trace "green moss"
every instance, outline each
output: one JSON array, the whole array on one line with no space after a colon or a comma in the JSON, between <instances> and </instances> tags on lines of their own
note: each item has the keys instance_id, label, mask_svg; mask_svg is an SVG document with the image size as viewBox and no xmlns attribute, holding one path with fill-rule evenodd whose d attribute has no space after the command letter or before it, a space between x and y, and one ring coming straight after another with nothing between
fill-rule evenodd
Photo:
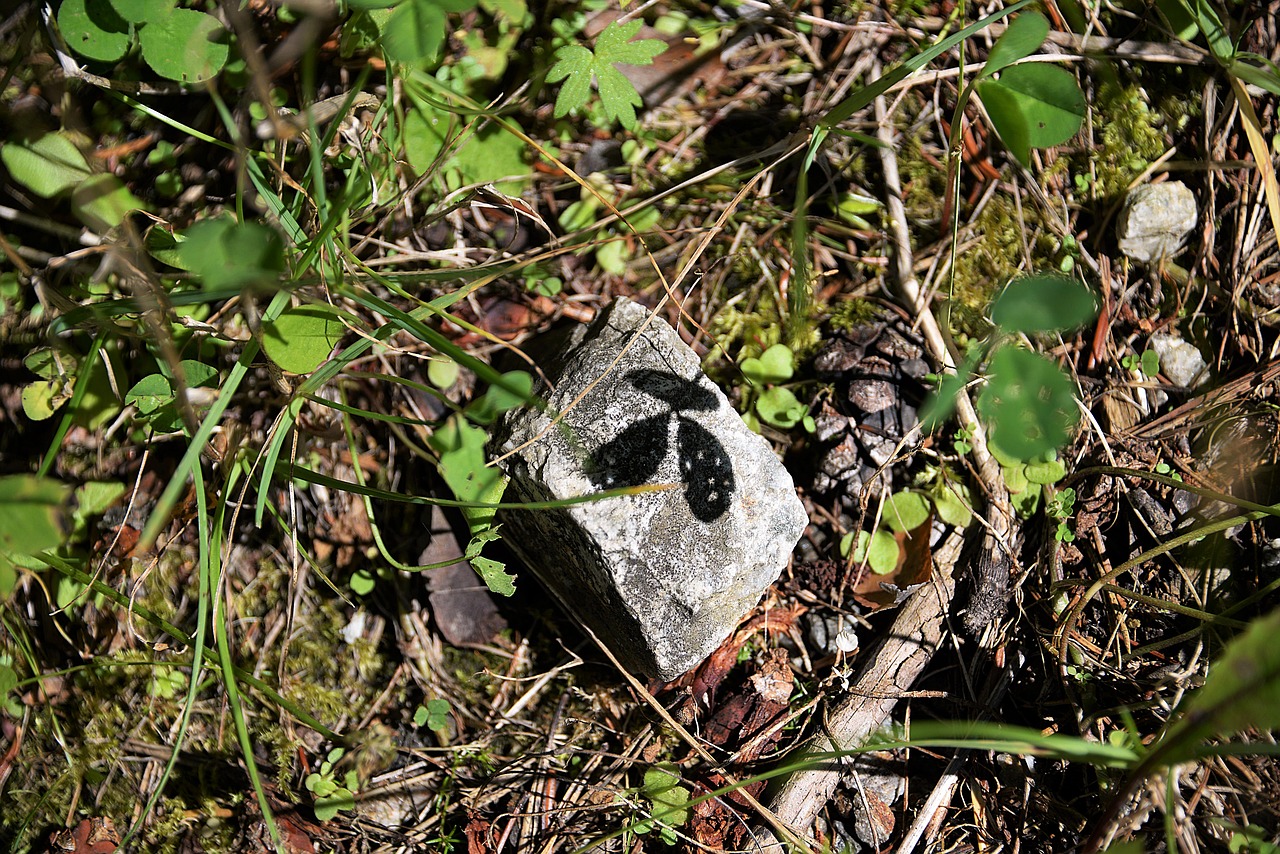
<instances>
[{"instance_id":1,"label":"green moss","mask_svg":"<svg viewBox=\"0 0 1280 854\"><path fill-rule=\"evenodd\" d=\"M872 322L880 316L880 312L870 300L857 298L840 300L831 308L827 323L833 331L848 331L859 326Z\"/></svg>"},{"instance_id":2,"label":"green moss","mask_svg":"<svg viewBox=\"0 0 1280 854\"><path fill-rule=\"evenodd\" d=\"M1101 145L1100 152L1093 156L1092 166L1096 179L1095 196L1105 199L1115 198L1124 194L1131 182L1167 149L1166 118L1158 111L1152 110L1144 90L1137 85L1121 86L1109 83L1101 85L1095 107L1098 114L1095 125L1099 130ZM1183 109L1176 115L1185 115Z\"/></svg>"}]
</instances>

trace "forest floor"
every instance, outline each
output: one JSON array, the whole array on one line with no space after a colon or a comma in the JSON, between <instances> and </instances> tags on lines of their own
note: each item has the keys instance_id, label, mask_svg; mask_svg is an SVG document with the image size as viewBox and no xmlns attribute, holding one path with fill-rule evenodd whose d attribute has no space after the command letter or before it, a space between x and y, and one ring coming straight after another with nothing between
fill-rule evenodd
<instances>
[{"instance_id":1,"label":"forest floor","mask_svg":"<svg viewBox=\"0 0 1280 854\"><path fill-rule=\"evenodd\" d=\"M55 8L27 1L0 23L0 250L0 845L15 851L172 852L760 850L774 840L800 851L1280 851L1280 774L1272 730L1280 724L1278 443L1280 432L1280 187L1275 180L1280 4L1046 3L1040 11L907 0L825 5L752 0L526 5L525 0L306 3L65 0ZM666 685L626 674L558 607L470 505L495 501L484 449L489 429L538 374L523 348L547 330L585 322L625 295L677 328L751 427L767 437L792 475L811 522L776 584L707 663ZM1128 245L1141 230L1171 235L1154 251ZM1170 192L1143 210L1132 191Z\"/></svg>"}]
</instances>

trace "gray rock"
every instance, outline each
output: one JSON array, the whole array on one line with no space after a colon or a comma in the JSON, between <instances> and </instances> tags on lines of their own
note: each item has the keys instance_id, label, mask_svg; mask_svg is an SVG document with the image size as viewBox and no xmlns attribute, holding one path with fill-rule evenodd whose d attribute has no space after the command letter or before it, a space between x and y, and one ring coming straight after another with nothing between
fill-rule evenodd
<instances>
[{"instance_id":1,"label":"gray rock","mask_svg":"<svg viewBox=\"0 0 1280 854\"><path fill-rule=\"evenodd\" d=\"M1178 253L1184 239L1197 224L1197 209L1195 196L1185 184L1175 181L1156 184L1149 184L1134 189L1129 195L1117 223L1119 247L1126 256L1144 263L1172 257Z\"/></svg>"},{"instance_id":2,"label":"gray rock","mask_svg":"<svg viewBox=\"0 0 1280 854\"><path fill-rule=\"evenodd\" d=\"M718 388L701 371L698 359L666 322L628 300L618 300L589 325L575 329L556 357L543 367L555 391L541 390L551 407L545 412L525 410L508 413L495 432L493 445L498 454L514 453L500 464L511 479L506 501L536 501L575 498L622 486L665 485L669 488L549 509L503 511L504 537L570 613L594 631L629 669L669 681L699 663L727 637L784 567L808 520L792 481L767 442L749 430ZM566 412L562 421L552 427L551 412Z\"/></svg>"},{"instance_id":3,"label":"gray rock","mask_svg":"<svg viewBox=\"0 0 1280 854\"><path fill-rule=\"evenodd\" d=\"M1174 385L1190 388L1203 384L1209 377L1207 365L1200 351L1194 344L1179 337L1167 334L1158 333L1152 335L1149 340L1150 346L1160 356L1160 369Z\"/></svg>"}]
</instances>

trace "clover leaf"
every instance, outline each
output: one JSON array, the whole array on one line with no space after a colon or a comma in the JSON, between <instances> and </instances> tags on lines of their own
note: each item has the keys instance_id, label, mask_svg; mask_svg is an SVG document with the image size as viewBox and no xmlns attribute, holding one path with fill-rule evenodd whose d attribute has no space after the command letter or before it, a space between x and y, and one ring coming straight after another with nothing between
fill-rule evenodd
<instances>
[{"instance_id":1,"label":"clover leaf","mask_svg":"<svg viewBox=\"0 0 1280 854\"><path fill-rule=\"evenodd\" d=\"M594 78L607 117L618 119L625 128L632 129L636 122L635 107L643 103L633 84L615 67L616 63L635 65L648 65L667 48L661 40L652 39L630 42L640 29L642 21L636 20L626 23L613 22L598 35L594 51L578 44L564 46L557 51L557 61L546 77L547 81L553 83L565 80L556 101L554 115L558 118L585 104L589 97L591 83Z\"/></svg>"}]
</instances>

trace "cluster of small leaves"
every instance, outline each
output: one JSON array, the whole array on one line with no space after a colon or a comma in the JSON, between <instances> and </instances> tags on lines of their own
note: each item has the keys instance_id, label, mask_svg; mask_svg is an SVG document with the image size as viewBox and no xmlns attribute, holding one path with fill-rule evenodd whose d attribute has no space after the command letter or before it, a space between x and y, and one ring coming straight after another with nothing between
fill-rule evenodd
<instances>
[{"instance_id":1,"label":"cluster of small leaves","mask_svg":"<svg viewBox=\"0 0 1280 854\"><path fill-rule=\"evenodd\" d=\"M750 385L744 392L744 401L750 408L746 421L754 429L758 429L755 419L783 430L788 430L800 425L810 433L814 428L814 421L805 404L800 401L791 389L782 384L791 379L794 373L795 354L786 344L775 344L766 349L760 356L747 358L739 366Z\"/></svg>"},{"instance_id":2,"label":"cluster of small leaves","mask_svg":"<svg viewBox=\"0 0 1280 854\"><path fill-rule=\"evenodd\" d=\"M329 752L317 771L311 773L305 778L304 785L313 795L313 808L317 819L323 822L331 820L341 811L350 811L355 809L354 795L358 790L357 772L353 769L347 770L340 782L336 775L335 766L345 753L344 748L333 748Z\"/></svg>"},{"instance_id":3,"label":"cluster of small leaves","mask_svg":"<svg viewBox=\"0 0 1280 854\"><path fill-rule=\"evenodd\" d=\"M990 430L992 450L1000 458L1018 462L1049 461L1053 453L1067 442L1079 416L1074 400L1075 384L1053 361L1011 342L1012 336L1059 332L1077 328L1094 316L1097 307L1092 292L1080 282L1055 274L1023 276L1012 281L993 303L992 319L1001 334L975 348L957 374L945 376L921 419L930 430L951 414L955 398L987 355L985 372L987 381L976 402L977 412Z\"/></svg>"},{"instance_id":4,"label":"cluster of small leaves","mask_svg":"<svg viewBox=\"0 0 1280 854\"><path fill-rule=\"evenodd\" d=\"M631 831L638 835L644 835L657 830L658 836L666 845L675 845L679 841L674 829L689 821L690 810L687 805L691 795L690 790L682 785L677 767L669 763L650 767L645 773L640 795L651 803L650 816L632 825Z\"/></svg>"},{"instance_id":5,"label":"cluster of small leaves","mask_svg":"<svg viewBox=\"0 0 1280 854\"><path fill-rule=\"evenodd\" d=\"M930 523L935 515L945 523L960 528L967 527L972 519L972 503L968 487L937 470L924 473L921 478L922 487L899 491L886 498L880 509L881 526L873 532L861 531L845 535L840 544L842 558L851 555L857 564L866 564L875 574L888 575L897 568L903 553L898 538L919 530Z\"/></svg>"}]
</instances>

